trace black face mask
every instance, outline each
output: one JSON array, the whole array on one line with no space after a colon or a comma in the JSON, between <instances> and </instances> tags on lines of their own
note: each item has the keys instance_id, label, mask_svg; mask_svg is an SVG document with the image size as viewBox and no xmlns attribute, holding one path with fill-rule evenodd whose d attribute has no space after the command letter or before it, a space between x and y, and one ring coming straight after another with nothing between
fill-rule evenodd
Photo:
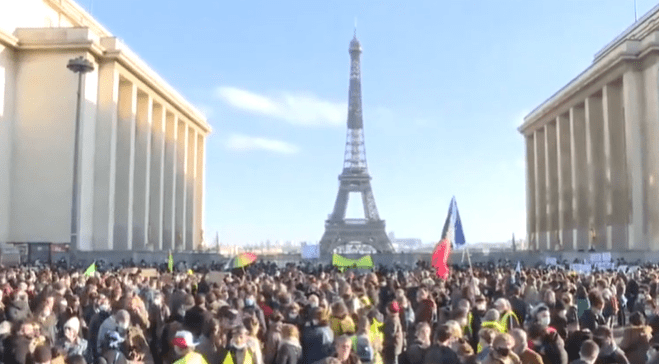
<instances>
[{"instance_id":1,"label":"black face mask","mask_svg":"<svg viewBox=\"0 0 659 364\"><path fill-rule=\"evenodd\" d=\"M510 349L508 348L496 348L496 352L500 355L504 357L508 356L510 352Z\"/></svg>"},{"instance_id":2,"label":"black face mask","mask_svg":"<svg viewBox=\"0 0 659 364\"><path fill-rule=\"evenodd\" d=\"M497 348L496 350L498 355L504 356L508 356L509 353L510 355L510 349L506 348Z\"/></svg>"}]
</instances>

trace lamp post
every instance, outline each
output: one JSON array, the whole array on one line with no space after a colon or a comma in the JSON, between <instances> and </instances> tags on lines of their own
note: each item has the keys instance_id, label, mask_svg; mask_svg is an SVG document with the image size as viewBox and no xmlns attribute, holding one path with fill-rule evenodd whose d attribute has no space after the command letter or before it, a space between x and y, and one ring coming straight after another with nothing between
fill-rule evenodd
<instances>
[{"instance_id":1,"label":"lamp post","mask_svg":"<svg viewBox=\"0 0 659 364\"><path fill-rule=\"evenodd\" d=\"M88 60L81 56L68 61L67 68L73 72L78 74L78 83L75 128L74 143L73 178L72 196L71 219L71 230L70 249L74 251L78 249L79 231L78 193L79 188L78 163L79 165L80 125L81 101L82 79L84 74L94 70L93 64Z\"/></svg>"}]
</instances>

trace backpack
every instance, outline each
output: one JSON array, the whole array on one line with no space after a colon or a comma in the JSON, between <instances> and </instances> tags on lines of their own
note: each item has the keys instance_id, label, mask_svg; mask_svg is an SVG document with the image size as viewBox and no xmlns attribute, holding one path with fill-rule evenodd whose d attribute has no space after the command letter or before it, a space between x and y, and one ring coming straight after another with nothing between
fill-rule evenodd
<instances>
[{"instance_id":1,"label":"backpack","mask_svg":"<svg viewBox=\"0 0 659 364\"><path fill-rule=\"evenodd\" d=\"M353 348L356 354L359 358L362 363L371 363L374 355L372 346L368 338L360 335L361 336L356 336L353 340Z\"/></svg>"}]
</instances>

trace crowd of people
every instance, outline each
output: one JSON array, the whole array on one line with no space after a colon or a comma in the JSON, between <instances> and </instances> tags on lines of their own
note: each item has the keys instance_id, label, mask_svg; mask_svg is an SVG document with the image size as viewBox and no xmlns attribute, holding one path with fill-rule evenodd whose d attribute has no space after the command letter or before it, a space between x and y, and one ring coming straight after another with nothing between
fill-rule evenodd
<instances>
[{"instance_id":1,"label":"crowd of people","mask_svg":"<svg viewBox=\"0 0 659 364\"><path fill-rule=\"evenodd\" d=\"M656 304L659 293L659 270L648 266L630 274L615 272L597 272L585 276L564 270L530 268L517 270L508 266L453 268L447 280L441 279L424 263L408 269L383 269L339 272L333 268L289 265L279 268L271 264L258 263L244 270L222 275L202 271L173 273L163 272L148 277L138 269L97 272L85 275L81 270L57 268L8 268L0 270L0 357L5 364L25 363L118 364L126 363L185 364L507 364L632 364L659 363L659 311Z\"/></svg>"}]
</instances>

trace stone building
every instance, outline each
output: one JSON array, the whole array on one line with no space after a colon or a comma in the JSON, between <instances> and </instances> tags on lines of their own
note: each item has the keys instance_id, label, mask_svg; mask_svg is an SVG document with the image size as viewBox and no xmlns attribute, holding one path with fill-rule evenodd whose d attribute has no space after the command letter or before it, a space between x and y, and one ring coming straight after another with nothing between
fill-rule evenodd
<instances>
[{"instance_id":1,"label":"stone building","mask_svg":"<svg viewBox=\"0 0 659 364\"><path fill-rule=\"evenodd\" d=\"M193 250L201 244L204 207L205 141L211 130L205 117L123 44L72 0L0 0L0 139L0 243L68 243L77 235L75 249L84 250ZM81 56L91 61L94 71L83 75L79 139L78 231L72 227L73 171L78 75L66 68L69 60Z\"/></svg>"}]
</instances>

